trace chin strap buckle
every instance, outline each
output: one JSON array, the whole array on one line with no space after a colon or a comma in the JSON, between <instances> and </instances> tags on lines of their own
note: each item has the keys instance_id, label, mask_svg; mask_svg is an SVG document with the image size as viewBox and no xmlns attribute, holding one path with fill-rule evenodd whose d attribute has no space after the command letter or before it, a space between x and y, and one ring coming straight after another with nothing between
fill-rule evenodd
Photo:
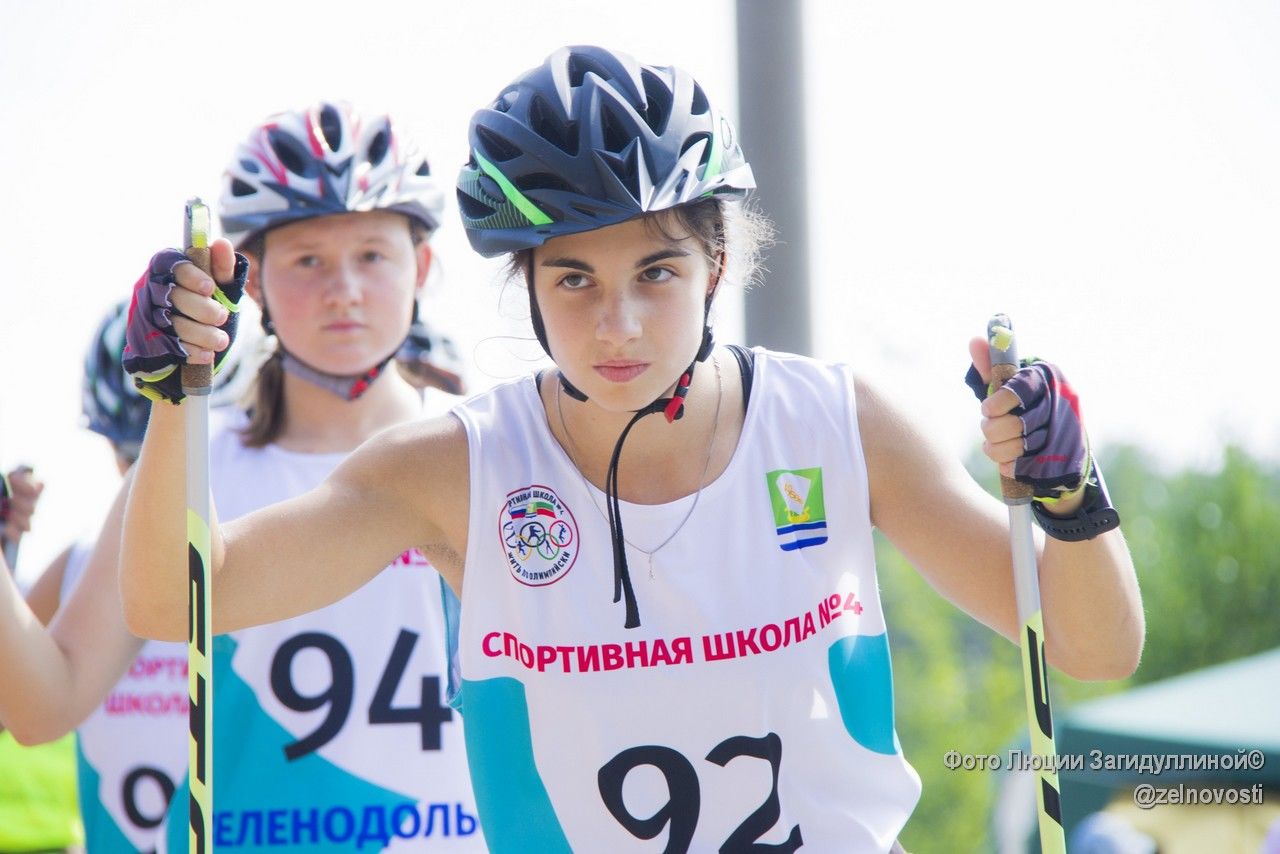
<instances>
[{"instance_id":1,"label":"chin strap buckle","mask_svg":"<svg viewBox=\"0 0 1280 854\"><path fill-rule=\"evenodd\" d=\"M691 381L691 373L685 372L681 376L673 395L667 402L663 412L665 418L670 423L682 417L684 413L684 405Z\"/></svg>"}]
</instances>

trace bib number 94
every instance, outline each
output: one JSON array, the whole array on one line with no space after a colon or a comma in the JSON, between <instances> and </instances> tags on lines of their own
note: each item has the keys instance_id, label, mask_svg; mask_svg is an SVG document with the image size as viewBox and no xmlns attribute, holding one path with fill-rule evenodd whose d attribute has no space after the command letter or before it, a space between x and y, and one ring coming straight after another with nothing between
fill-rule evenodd
<instances>
[{"instance_id":1,"label":"bib number 94","mask_svg":"<svg viewBox=\"0 0 1280 854\"><path fill-rule=\"evenodd\" d=\"M284 747L287 759L294 760L315 751L335 738L345 724L350 714L354 695L354 667L351 653L337 637L321 632L304 632L289 639L278 648L272 661L270 675L271 689L282 705L294 711L309 712L328 706L326 717L312 733ZM392 706L393 700L419 635L406 629L401 629L384 668L368 710L369 724L417 724L420 728L422 750L440 750L443 724L452 720L453 710L440 702L440 680L438 676L421 676L419 701L417 706ZM302 694L294 684L292 670L295 657L305 649L316 649L327 658L331 677L328 687L314 694Z\"/></svg>"}]
</instances>

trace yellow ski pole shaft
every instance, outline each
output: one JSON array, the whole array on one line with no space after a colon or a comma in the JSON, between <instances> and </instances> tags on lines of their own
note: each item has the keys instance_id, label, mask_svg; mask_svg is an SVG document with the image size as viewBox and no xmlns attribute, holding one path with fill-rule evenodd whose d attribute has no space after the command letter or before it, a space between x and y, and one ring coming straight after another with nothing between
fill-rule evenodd
<instances>
[{"instance_id":1,"label":"yellow ski pole shaft","mask_svg":"<svg viewBox=\"0 0 1280 854\"><path fill-rule=\"evenodd\" d=\"M189 575L188 644L190 727L188 782L189 786L189 854L204 854L212 849L210 838L213 822L213 703L210 554L210 498L209 485L208 402L212 379L212 366L184 364L180 372L186 413L186 487ZM184 252L193 264L211 276L209 208L197 198L187 203L184 233Z\"/></svg>"},{"instance_id":2,"label":"yellow ski pole shaft","mask_svg":"<svg viewBox=\"0 0 1280 854\"><path fill-rule=\"evenodd\" d=\"M1015 590L1020 631L1020 642L1031 750L1036 762L1036 791L1041 849L1046 854L1065 854L1065 837L1061 817L1060 795L1045 656L1036 549L1032 533L1031 503L1034 489L1029 485L1001 476L1001 492L1009 511ZM1019 367L1012 325L1007 316L998 313L987 324L987 338L992 361L992 394L1013 377Z\"/></svg>"}]
</instances>

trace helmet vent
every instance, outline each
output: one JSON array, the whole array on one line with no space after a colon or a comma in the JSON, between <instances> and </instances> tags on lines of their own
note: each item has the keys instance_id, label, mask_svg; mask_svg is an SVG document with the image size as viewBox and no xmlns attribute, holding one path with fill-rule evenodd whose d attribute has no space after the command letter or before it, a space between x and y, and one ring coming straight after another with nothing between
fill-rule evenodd
<instances>
[{"instance_id":1,"label":"helmet vent","mask_svg":"<svg viewBox=\"0 0 1280 854\"><path fill-rule=\"evenodd\" d=\"M459 189L456 194L459 207L464 217L469 220L478 220L486 218L494 214L495 210Z\"/></svg>"},{"instance_id":2,"label":"helmet vent","mask_svg":"<svg viewBox=\"0 0 1280 854\"><path fill-rule=\"evenodd\" d=\"M422 177L427 177L431 174L428 161L424 158L414 172L415 175Z\"/></svg>"},{"instance_id":3,"label":"helmet vent","mask_svg":"<svg viewBox=\"0 0 1280 854\"><path fill-rule=\"evenodd\" d=\"M673 99L671 91L657 75L648 69L643 69L641 75L646 98L645 120L655 135L660 136L664 133L672 111Z\"/></svg>"},{"instance_id":4,"label":"helmet vent","mask_svg":"<svg viewBox=\"0 0 1280 854\"><path fill-rule=\"evenodd\" d=\"M518 156L522 153L518 148L489 129L481 125L476 125L475 130L476 134L483 146L485 153L492 159L498 162L505 162Z\"/></svg>"},{"instance_id":5,"label":"helmet vent","mask_svg":"<svg viewBox=\"0 0 1280 854\"><path fill-rule=\"evenodd\" d=\"M604 150L614 153L620 153L630 145L635 137L627 131L625 121L617 116L607 105L600 110L600 122L602 130Z\"/></svg>"},{"instance_id":6,"label":"helmet vent","mask_svg":"<svg viewBox=\"0 0 1280 854\"><path fill-rule=\"evenodd\" d=\"M268 138L272 149L281 163L288 171L304 178L315 178L318 174L315 162L296 139L288 133L273 127L268 132Z\"/></svg>"},{"instance_id":7,"label":"helmet vent","mask_svg":"<svg viewBox=\"0 0 1280 854\"><path fill-rule=\"evenodd\" d=\"M699 166L705 166L710 160L712 140L711 134L706 132L694 133L686 139L681 149L681 157L701 141L706 143L701 154L699 161Z\"/></svg>"},{"instance_id":8,"label":"helmet vent","mask_svg":"<svg viewBox=\"0 0 1280 854\"><path fill-rule=\"evenodd\" d=\"M694 81L693 88L693 96L690 107L690 113L693 115L701 115L707 113L710 109L708 100L700 86Z\"/></svg>"},{"instance_id":9,"label":"helmet vent","mask_svg":"<svg viewBox=\"0 0 1280 854\"><path fill-rule=\"evenodd\" d=\"M367 150L367 161L370 165L375 167L379 165L387 155L389 148L389 135L386 128L378 132L369 143Z\"/></svg>"},{"instance_id":10,"label":"helmet vent","mask_svg":"<svg viewBox=\"0 0 1280 854\"><path fill-rule=\"evenodd\" d=\"M522 177L516 182L520 190L526 192L534 190L556 190L568 192L573 192L574 188L561 178L550 173L541 172Z\"/></svg>"},{"instance_id":11,"label":"helmet vent","mask_svg":"<svg viewBox=\"0 0 1280 854\"><path fill-rule=\"evenodd\" d=\"M336 152L342 144L342 125L341 118L337 110L331 104L325 104L321 110L319 118L319 125L321 133L329 150Z\"/></svg>"},{"instance_id":12,"label":"helmet vent","mask_svg":"<svg viewBox=\"0 0 1280 854\"><path fill-rule=\"evenodd\" d=\"M529 107L529 125L534 132L570 156L577 156L579 147L576 122L562 122L555 111L549 107L544 99L535 95Z\"/></svg>"},{"instance_id":13,"label":"helmet vent","mask_svg":"<svg viewBox=\"0 0 1280 854\"><path fill-rule=\"evenodd\" d=\"M261 170L260 165L254 160L250 158L243 158L239 160L239 166L247 172L251 174L259 174Z\"/></svg>"},{"instance_id":14,"label":"helmet vent","mask_svg":"<svg viewBox=\"0 0 1280 854\"><path fill-rule=\"evenodd\" d=\"M504 92L498 97L492 106L492 109L498 112L507 113L514 104L518 97L518 91L513 89Z\"/></svg>"},{"instance_id":15,"label":"helmet vent","mask_svg":"<svg viewBox=\"0 0 1280 854\"><path fill-rule=\"evenodd\" d=\"M575 88L580 87L586 74L590 72L595 74L603 80L609 80L613 77L604 66L586 55L579 53L572 53L568 59L568 72L570 87Z\"/></svg>"},{"instance_id":16,"label":"helmet vent","mask_svg":"<svg viewBox=\"0 0 1280 854\"><path fill-rule=\"evenodd\" d=\"M232 178L230 189L231 193L234 197L243 197L253 195L256 191L254 187L246 182L238 178Z\"/></svg>"},{"instance_id":17,"label":"helmet vent","mask_svg":"<svg viewBox=\"0 0 1280 854\"><path fill-rule=\"evenodd\" d=\"M638 161L637 163L639 148L632 148L627 156L605 155L603 159L634 200L639 200L640 195L639 186Z\"/></svg>"}]
</instances>

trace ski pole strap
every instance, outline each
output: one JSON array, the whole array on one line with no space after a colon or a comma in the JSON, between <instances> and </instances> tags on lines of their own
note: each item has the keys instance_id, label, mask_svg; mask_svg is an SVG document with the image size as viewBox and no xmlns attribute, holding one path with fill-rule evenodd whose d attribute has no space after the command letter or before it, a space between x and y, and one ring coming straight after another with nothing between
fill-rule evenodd
<instances>
[{"instance_id":1,"label":"ski pole strap","mask_svg":"<svg viewBox=\"0 0 1280 854\"><path fill-rule=\"evenodd\" d=\"M1072 516L1057 516L1049 512L1042 501L1036 500L1032 501L1032 513L1037 522L1047 535L1063 541L1074 542L1090 539L1120 526L1120 516L1112 504L1097 466L1095 463L1084 487L1084 501Z\"/></svg>"}]
</instances>

